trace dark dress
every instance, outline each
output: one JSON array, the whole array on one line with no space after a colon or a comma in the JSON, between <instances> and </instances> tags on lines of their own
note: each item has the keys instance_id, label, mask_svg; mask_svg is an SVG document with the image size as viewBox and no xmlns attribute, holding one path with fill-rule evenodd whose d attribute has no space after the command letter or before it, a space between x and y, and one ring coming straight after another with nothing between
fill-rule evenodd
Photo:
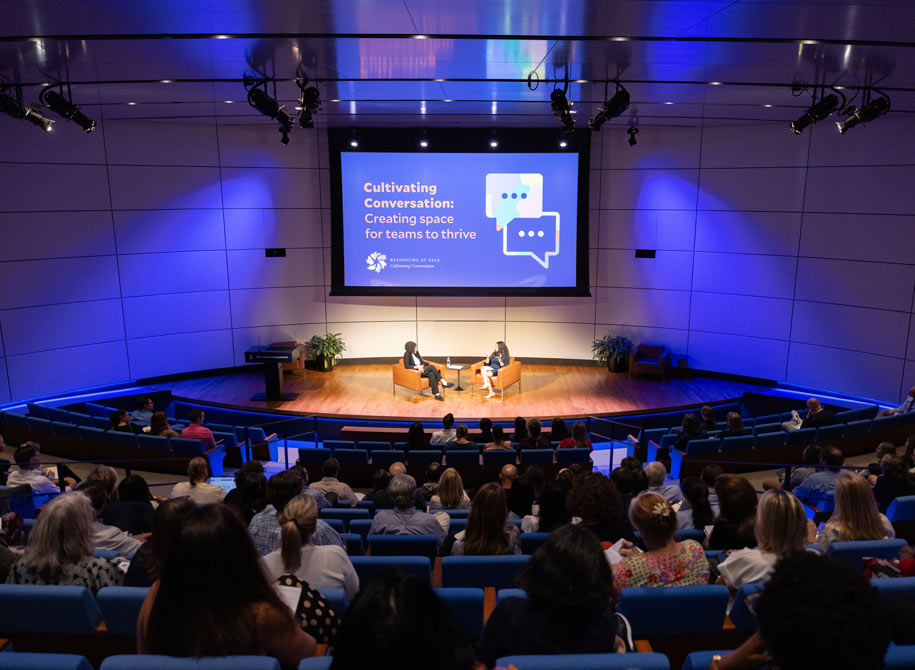
<instances>
[{"instance_id":1,"label":"dark dress","mask_svg":"<svg viewBox=\"0 0 915 670\"><path fill-rule=\"evenodd\" d=\"M675 448L680 451L685 451L688 442L692 440L704 439L708 438L708 434L701 430L689 434L681 432L674 443Z\"/></svg>"},{"instance_id":2,"label":"dark dress","mask_svg":"<svg viewBox=\"0 0 915 670\"><path fill-rule=\"evenodd\" d=\"M713 525L713 529L708 539L708 548L712 550L722 550L750 548L755 548L757 545L755 535L751 528L749 533L739 533L736 525L729 521L722 519L718 519Z\"/></svg>"},{"instance_id":3,"label":"dark dress","mask_svg":"<svg viewBox=\"0 0 915 670\"><path fill-rule=\"evenodd\" d=\"M832 411L824 409L811 417L805 418L800 427L801 429L822 427L836 424L836 420L835 415Z\"/></svg>"},{"instance_id":4,"label":"dark dress","mask_svg":"<svg viewBox=\"0 0 915 670\"><path fill-rule=\"evenodd\" d=\"M898 497L915 495L915 483L909 477L905 476L900 479L891 480L884 476L879 476L874 486L873 491L880 513L885 513L893 499Z\"/></svg>"}]
</instances>

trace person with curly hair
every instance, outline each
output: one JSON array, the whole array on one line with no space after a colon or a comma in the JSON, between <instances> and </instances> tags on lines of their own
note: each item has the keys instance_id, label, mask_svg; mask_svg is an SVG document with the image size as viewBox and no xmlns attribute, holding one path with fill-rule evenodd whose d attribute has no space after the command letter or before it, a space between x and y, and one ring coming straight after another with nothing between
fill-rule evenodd
<instances>
[{"instance_id":1,"label":"person with curly hair","mask_svg":"<svg viewBox=\"0 0 915 670\"><path fill-rule=\"evenodd\" d=\"M701 545L693 540L678 542L674 539L677 523L677 516L670 504L664 497L656 493L644 492L635 498L629 508L629 518L642 537L647 551L626 556L612 566L614 588L618 591L623 588L636 586L659 587L670 587L708 584L709 566Z\"/></svg>"},{"instance_id":2,"label":"person with curly hair","mask_svg":"<svg viewBox=\"0 0 915 670\"><path fill-rule=\"evenodd\" d=\"M573 480L572 488L567 497L566 504L568 511L581 519L581 526L592 531L601 542L616 543L621 537L634 542L635 538L631 525L621 514L620 494L612 481L601 473L591 472L580 475Z\"/></svg>"}]
</instances>

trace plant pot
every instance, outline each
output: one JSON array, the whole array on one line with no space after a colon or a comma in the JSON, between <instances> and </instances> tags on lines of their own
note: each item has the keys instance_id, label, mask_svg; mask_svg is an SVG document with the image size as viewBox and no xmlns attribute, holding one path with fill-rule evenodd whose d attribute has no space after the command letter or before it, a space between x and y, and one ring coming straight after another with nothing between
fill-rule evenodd
<instances>
[{"instance_id":1,"label":"plant pot","mask_svg":"<svg viewBox=\"0 0 915 670\"><path fill-rule=\"evenodd\" d=\"M625 372L628 371L628 359L624 358L620 359L612 358L608 360L608 368L610 372L615 373Z\"/></svg>"},{"instance_id":2,"label":"plant pot","mask_svg":"<svg viewBox=\"0 0 915 670\"><path fill-rule=\"evenodd\" d=\"M334 361L332 358L321 356L317 356L316 359L317 367L318 371L325 372L331 372L334 368Z\"/></svg>"}]
</instances>

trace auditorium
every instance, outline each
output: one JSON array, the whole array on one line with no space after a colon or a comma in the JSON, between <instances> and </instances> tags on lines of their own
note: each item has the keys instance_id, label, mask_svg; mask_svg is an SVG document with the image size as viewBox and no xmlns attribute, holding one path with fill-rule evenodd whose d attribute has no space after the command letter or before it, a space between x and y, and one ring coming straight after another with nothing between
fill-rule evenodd
<instances>
[{"instance_id":1,"label":"auditorium","mask_svg":"<svg viewBox=\"0 0 915 670\"><path fill-rule=\"evenodd\" d=\"M0 670L757 670L915 670L915 242L915 3L908 0L219 0L104 3L87 0L0 2Z\"/></svg>"}]
</instances>

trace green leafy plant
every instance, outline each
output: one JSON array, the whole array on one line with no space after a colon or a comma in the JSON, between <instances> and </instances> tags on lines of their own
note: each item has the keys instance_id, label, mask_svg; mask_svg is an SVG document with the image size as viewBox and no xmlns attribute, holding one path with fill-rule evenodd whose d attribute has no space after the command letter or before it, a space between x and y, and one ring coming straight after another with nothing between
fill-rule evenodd
<instances>
[{"instance_id":1,"label":"green leafy plant","mask_svg":"<svg viewBox=\"0 0 915 670\"><path fill-rule=\"evenodd\" d=\"M619 336L615 337L609 334L599 339L592 342L592 356L602 365L612 365L615 367L620 367L626 362L632 349L632 343L627 339Z\"/></svg>"},{"instance_id":2,"label":"green leafy plant","mask_svg":"<svg viewBox=\"0 0 915 670\"><path fill-rule=\"evenodd\" d=\"M324 336L316 335L312 337L309 343L316 357L329 361L331 366L335 364L341 357L342 352L346 350L346 345L342 338L340 333L328 333Z\"/></svg>"}]
</instances>

